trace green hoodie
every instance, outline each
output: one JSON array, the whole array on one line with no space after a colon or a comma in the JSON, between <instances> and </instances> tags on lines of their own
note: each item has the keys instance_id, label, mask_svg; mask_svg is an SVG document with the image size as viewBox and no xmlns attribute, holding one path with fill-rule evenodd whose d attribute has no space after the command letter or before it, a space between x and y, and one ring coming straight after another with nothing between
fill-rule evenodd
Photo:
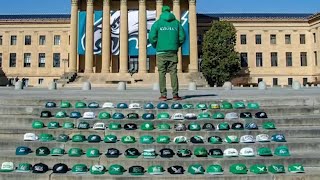
<instances>
[{"instance_id":1,"label":"green hoodie","mask_svg":"<svg viewBox=\"0 0 320 180\"><path fill-rule=\"evenodd\" d=\"M170 7L166 6L163 6L162 10L162 14L160 16L159 20L158 20L152 25L151 30L149 34L149 40L153 47L157 49L157 54L162 53L176 53L181 45L184 43L185 39L185 33L183 28L180 23L170 11Z\"/></svg>"}]
</instances>

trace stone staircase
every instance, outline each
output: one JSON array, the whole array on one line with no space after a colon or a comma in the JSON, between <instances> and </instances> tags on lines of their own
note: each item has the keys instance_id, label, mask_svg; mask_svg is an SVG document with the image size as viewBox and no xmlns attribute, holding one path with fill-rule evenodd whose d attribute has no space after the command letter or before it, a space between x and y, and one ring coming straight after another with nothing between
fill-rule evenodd
<instances>
[{"instance_id":1,"label":"stone staircase","mask_svg":"<svg viewBox=\"0 0 320 180\"><path fill-rule=\"evenodd\" d=\"M57 80L57 84L63 87L64 86L67 84L71 83L75 81L77 77L77 73L74 73L69 72L65 73L61 76L59 80Z\"/></svg>"},{"instance_id":2,"label":"stone staircase","mask_svg":"<svg viewBox=\"0 0 320 180\"><path fill-rule=\"evenodd\" d=\"M268 180L279 179L310 179L319 180L320 176L320 103L316 101L312 103L305 100L285 99L278 98L265 100L256 100L248 98L246 103L254 101L260 103L260 109L209 109L203 111L212 113L219 111L225 114L231 112L251 112L254 116L256 112L263 111L267 113L268 119L253 118L250 122L255 122L258 126L259 130L235 130L223 131L219 130L209 131L175 131L173 125L180 123L188 124L192 122L198 122L201 126L206 123L211 123L216 126L224 121L229 123L240 122L244 124L250 121L242 119L233 120L223 119L191 120L178 121L174 120L145 120L141 119L135 120L124 119L120 120L109 119L101 120L97 118L88 120L65 118L41 118L40 115L43 110L49 110L54 115L60 111L65 111L68 115L74 111L78 111L82 114L89 111L94 112L97 116L99 112L117 113L138 113L140 117L147 112L152 113L156 115L161 112L167 112L171 115L178 112L184 114L191 112L197 114L204 112L199 109L171 109L161 110L156 108L152 110L138 109L92 109L86 108L82 109L72 108L59 108L61 100L68 100L73 105L82 98L77 99L73 98L55 99L44 98L19 100L1 99L0 104L0 118L1 122L0 131L0 162L13 162L16 166L20 163L27 162L33 165L41 162L47 164L51 168L58 163L65 163L70 169L74 164L83 163L89 167L94 164L102 164L107 168L112 164L121 164L127 171L122 175L111 175L107 172L103 175L93 175L88 172L82 175L77 175L70 172L63 174L56 174L50 170L43 174L10 172L6 173L0 173L0 179L54 179L58 180L71 179L170 179L264 179ZM134 147L141 152L145 149L154 148L158 154L162 148L171 148L175 153L179 149L187 148L192 151L198 147L204 147L208 150L214 148L224 149L233 148L239 150L245 147L251 147L256 152L259 147L267 147L274 151L276 147L283 145L289 148L291 156L285 157L276 156L266 157L256 155L252 157L225 157L221 158L203 157L197 157L193 155L189 158L181 158L176 155L171 158L163 158L159 156L153 159L144 159L142 155L137 158L126 158L123 154L116 158L107 158L104 154L108 148L118 148L122 154L126 149ZM66 134L71 137L75 134L82 134L87 137L92 134L98 135L103 139L106 134L115 134L120 140L122 136L129 135L134 136L137 142L133 144L125 144L120 141L113 144L107 144L102 141L98 143L80 142L58 142L54 140L49 142L29 141L24 141L22 136L26 133L34 133L38 135L42 133L53 134L55 138L60 134ZM57 128L53 129L44 128L40 129L32 129L32 123L36 120L40 120L46 125L52 121L57 121L61 125L65 122L72 122L76 125L80 122L86 121L92 126L97 122L104 122L107 126L113 122L121 123L122 127L127 123L134 123L138 125L138 130L112 130L108 129L102 130L95 130L91 128L86 130ZM259 134L268 134L270 137L275 134L284 134L287 142L275 142L235 143L210 144L206 139L210 136L219 136L224 139L227 135L235 135L239 137L246 135L253 135L254 137ZM81 148L84 152L89 148L94 147L99 149L102 154L97 158L88 158L85 154L80 157L70 157L66 154L62 156L36 156L35 152L41 145L51 149L57 147L67 150L74 147ZM243 163L249 169L252 164L264 164L268 166L272 164L283 164L287 172L283 174L274 174L270 173L258 175L249 171L243 175L236 175L229 172L229 167L236 163ZM187 172L189 165L199 163L205 168L212 164L220 164L224 170L224 175L193 175ZM151 175L146 172L144 176L134 176L129 174L128 168L135 165L143 166L145 170L152 165L162 165L166 171L161 175ZM149 144L141 144L138 139L143 135L150 135L155 138L161 135L171 136L171 143L167 144L160 144L156 142ZM172 141L175 136L185 136L189 138L195 135L204 136L205 144L194 144L190 141L186 144L177 144ZM139 126L146 121L151 122L157 127L160 123L167 123L171 125L170 131L161 131L157 129L150 131L142 131ZM296 174L288 172L288 166L294 163L301 163L304 167L306 173ZM173 175L168 173L167 168L176 165L184 166L185 172L181 175ZM15 151L18 146L28 146L33 152L24 156L15 155ZM119 97L114 103L124 102L128 104L136 102L142 105L151 102L146 100L132 101ZM262 122L271 121L276 125L276 129L268 130L262 128ZM227 99L208 99L200 102L208 105L213 102L219 102L223 100L234 101ZM87 104L94 101L102 105L108 98L84 100ZM57 104L57 108L45 108L46 101L52 101ZM180 104L191 103L195 105L201 101L184 100ZM295 106L289 106L293 101L297 101ZM159 101L151 101L156 107ZM169 108L172 102L168 101Z\"/></svg>"}]
</instances>

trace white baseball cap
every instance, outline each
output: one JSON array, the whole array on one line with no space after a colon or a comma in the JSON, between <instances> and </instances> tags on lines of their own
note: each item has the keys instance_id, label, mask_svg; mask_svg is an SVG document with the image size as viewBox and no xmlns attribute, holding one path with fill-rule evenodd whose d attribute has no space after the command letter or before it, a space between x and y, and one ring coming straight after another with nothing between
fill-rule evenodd
<instances>
[{"instance_id":1,"label":"white baseball cap","mask_svg":"<svg viewBox=\"0 0 320 180\"><path fill-rule=\"evenodd\" d=\"M95 116L94 112L86 112L83 114L83 118L86 119L94 119L95 117Z\"/></svg>"},{"instance_id":2,"label":"white baseball cap","mask_svg":"<svg viewBox=\"0 0 320 180\"><path fill-rule=\"evenodd\" d=\"M3 162L0 169L1 172L9 172L13 171L15 167L13 163L14 162Z\"/></svg>"},{"instance_id":3,"label":"white baseball cap","mask_svg":"<svg viewBox=\"0 0 320 180\"><path fill-rule=\"evenodd\" d=\"M256 136L256 141L261 142L270 142L270 138L268 134L260 134Z\"/></svg>"},{"instance_id":4,"label":"white baseball cap","mask_svg":"<svg viewBox=\"0 0 320 180\"><path fill-rule=\"evenodd\" d=\"M240 156L250 157L255 156L253 149L249 147L244 147L246 148L242 148L240 151Z\"/></svg>"},{"instance_id":5,"label":"white baseball cap","mask_svg":"<svg viewBox=\"0 0 320 180\"><path fill-rule=\"evenodd\" d=\"M129 104L129 109L140 109L141 107L139 103L133 103Z\"/></svg>"},{"instance_id":6,"label":"white baseball cap","mask_svg":"<svg viewBox=\"0 0 320 180\"><path fill-rule=\"evenodd\" d=\"M237 113L235 112L229 112L231 113L227 113L225 116L225 119L230 119L228 120L237 119L239 118Z\"/></svg>"},{"instance_id":7,"label":"white baseball cap","mask_svg":"<svg viewBox=\"0 0 320 180\"><path fill-rule=\"evenodd\" d=\"M34 141L38 140L38 136L37 136L33 133L28 133L24 134L24 141Z\"/></svg>"},{"instance_id":8,"label":"white baseball cap","mask_svg":"<svg viewBox=\"0 0 320 180\"><path fill-rule=\"evenodd\" d=\"M98 122L94 124L93 129L96 130L105 130L105 124L101 122Z\"/></svg>"},{"instance_id":9,"label":"white baseball cap","mask_svg":"<svg viewBox=\"0 0 320 180\"><path fill-rule=\"evenodd\" d=\"M175 120L184 120L184 115L181 113L176 113L172 115L172 119Z\"/></svg>"},{"instance_id":10,"label":"white baseball cap","mask_svg":"<svg viewBox=\"0 0 320 180\"><path fill-rule=\"evenodd\" d=\"M254 143L255 141L254 137L251 135L243 135L242 137L241 135L240 142L243 143Z\"/></svg>"},{"instance_id":11,"label":"white baseball cap","mask_svg":"<svg viewBox=\"0 0 320 180\"><path fill-rule=\"evenodd\" d=\"M102 107L103 108L114 108L114 104L111 102L105 102Z\"/></svg>"},{"instance_id":12,"label":"white baseball cap","mask_svg":"<svg viewBox=\"0 0 320 180\"><path fill-rule=\"evenodd\" d=\"M239 154L237 150L233 148L229 148L225 150L224 151L224 156L227 157L237 157Z\"/></svg>"}]
</instances>

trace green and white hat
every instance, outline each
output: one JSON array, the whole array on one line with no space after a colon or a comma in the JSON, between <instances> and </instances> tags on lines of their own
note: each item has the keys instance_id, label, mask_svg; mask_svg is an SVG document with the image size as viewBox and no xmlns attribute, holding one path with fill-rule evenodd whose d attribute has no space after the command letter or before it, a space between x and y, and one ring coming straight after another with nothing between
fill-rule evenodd
<instances>
[{"instance_id":1,"label":"green and white hat","mask_svg":"<svg viewBox=\"0 0 320 180\"><path fill-rule=\"evenodd\" d=\"M162 175L164 173L164 169L163 166L159 165L151 165L153 166L149 166L147 170L147 172L151 175Z\"/></svg>"},{"instance_id":2,"label":"green and white hat","mask_svg":"<svg viewBox=\"0 0 320 180\"><path fill-rule=\"evenodd\" d=\"M115 113L112 115L112 119L116 120L120 120L125 119L125 118L124 114L120 113Z\"/></svg>"},{"instance_id":3,"label":"green and white hat","mask_svg":"<svg viewBox=\"0 0 320 180\"><path fill-rule=\"evenodd\" d=\"M199 113L197 118L200 120L206 120L211 118L210 114L207 112L203 112Z\"/></svg>"},{"instance_id":4,"label":"green and white hat","mask_svg":"<svg viewBox=\"0 0 320 180\"><path fill-rule=\"evenodd\" d=\"M164 144L169 144L170 142L170 137L169 136L161 135L157 137L157 143Z\"/></svg>"},{"instance_id":5,"label":"green and white hat","mask_svg":"<svg viewBox=\"0 0 320 180\"><path fill-rule=\"evenodd\" d=\"M255 174L264 174L268 173L267 166L262 164L255 164L250 167L250 171L254 173Z\"/></svg>"},{"instance_id":6,"label":"green and white hat","mask_svg":"<svg viewBox=\"0 0 320 180\"><path fill-rule=\"evenodd\" d=\"M153 159L156 158L156 154L155 150L151 148L152 149L144 149L143 152L143 158L149 159Z\"/></svg>"},{"instance_id":7,"label":"green and white hat","mask_svg":"<svg viewBox=\"0 0 320 180\"><path fill-rule=\"evenodd\" d=\"M72 142L83 142L87 139L86 138L84 135L80 134L76 134L72 136Z\"/></svg>"},{"instance_id":8,"label":"green and white hat","mask_svg":"<svg viewBox=\"0 0 320 180\"><path fill-rule=\"evenodd\" d=\"M254 102L250 102L249 104L248 102L247 108L250 109L260 109L260 108L259 104Z\"/></svg>"},{"instance_id":9,"label":"green and white hat","mask_svg":"<svg viewBox=\"0 0 320 180\"><path fill-rule=\"evenodd\" d=\"M290 156L290 152L287 146L279 146L275 148L274 153L275 155L280 156Z\"/></svg>"},{"instance_id":10,"label":"green and white hat","mask_svg":"<svg viewBox=\"0 0 320 180\"><path fill-rule=\"evenodd\" d=\"M65 142L69 141L69 136L65 134L59 134L56 139L57 142Z\"/></svg>"},{"instance_id":11,"label":"green and white hat","mask_svg":"<svg viewBox=\"0 0 320 180\"><path fill-rule=\"evenodd\" d=\"M208 156L208 152L207 152L206 148L202 147L198 147L194 149L194 155L197 157L207 157Z\"/></svg>"},{"instance_id":12,"label":"green and white hat","mask_svg":"<svg viewBox=\"0 0 320 180\"><path fill-rule=\"evenodd\" d=\"M213 114L213 119L224 119L225 117L225 115L224 114L220 112L217 112Z\"/></svg>"},{"instance_id":13,"label":"green and white hat","mask_svg":"<svg viewBox=\"0 0 320 180\"><path fill-rule=\"evenodd\" d=\"M144 135L140 137L140 143L143 144L151 144L155 141L153 137L149 135Z\"/></svg>"},{"instance_id":14,"label":"green and white hat","mask_svg":"<svg viewBox=\"0 0 320 180\"><path fill-rule=\"evenodd\" d=\"M283 173L285 173L285 169L284 165L280 164L273 164L269 166L268 167L268 171L274 174Z\"/></svg>"},{"instance_id":15,"label":"green and white hat","mask_svg":"<svg viewBox=\"0 0 320 180\"><path fill-rule=\"evenodd\" d=\"M47 126L49 130L50 129L56 129L60 127L59 122L57 122L51 121L53 122L49 122Z\"/></svg>"},{"instance_id":16,"label":"green and white hat","mask_svg":"<svg viewBox=\"0 0 320 180\"><path fill-rule=\"evenodd\" d=\"M223 102L222 102L220 106L222 110L223 109L232 109L233 107L231 103L226 101L225 101Z\"/></svg>"},{"instance_id":17,"label":"green and white hat","mask_svg":"<svg viewBox=\"0 0 320 180\"><path fill-rule=\"evenodd\" d=\"M181 109L184 107L179 103L174 103L171 105L171 109Z\"/></svg>"},{"instance_id":18,"label":"green and white hat","mask_svg":"<svg viewBox=\"0 0 320 180\"><path fill-rule=\"evenodd\" d=\"M120 130L121 128L121 124L119 123L110 123L108 127L110 130Z\"/></svg>"},{"instance_id":19,"label":"green and white hat","mask_svg":"<svg viewBox=\"0 0 320 180\"><path fill-rule=\"evenodd\" d=\"M162 120L166 120L170 119L170 117L169 113L165 112L162 112L157 114L157 119Z\"/></svg>"},{"instance_id":20,"label":"green and white hat","mask_svg":"<svg viewBox=\"0 0 320 180\"><path fill-rule=\"evenodd\" d=\"M32 165L28 163L20 163L17 168L16 172L31 172L32 168Z\"/></svg>"},{"instance_id":21,"label":"green and white hat","mask_svg":"<svg viewBox=\"0 0 320 180\"><path fill-rule=\"evenodd\" d=\"M185 143L187 143L188 140L187 137L183 136L178 136L174 138L174 142L178 144Z\"/></svg>"},{"instance_id":22,"label":"green and white hat","mask_svg":"<svg viewBox=\"0 0 320 180\"><path fill-rule=\"evenodd\" d=\"M239 155L238 151L234 148L229 148L225 150L224 151L223 153L225 157L237 157Z\"/></svg>"},{"instance_id":23,"label":"green and white hat","mask_svg":"<svg viewBox=\"0 0 320 180\"><path fill-rule=\"evenodd\" d=\"M244 147L246 148L242 148L240 151L240 156L248 157L252 157L255 156L254 150L250 147Z\"/></svg>"},{"instance_id":24,"label":"green and white hat","mask_svg":"<svg viewBox=\"0 0 320 180\"><path fill-rule=\"evenodd\" d=\"M74 129L74 125L75 127L74 123L70 122L64 122L62 127L65 129Z\"/></svg>"},{"instance_id":25,"label":"green and white hat","mask_svg":"<svg viewBox=\"0 0 320 180\"><path fill-rule=\"evenodd\" d=\"M52 156L63 156L65 154L65 150L61 148L52 148L50 154Z\"/></svg>"},{"instance_id":26,"label":"green and white hat","mask_svg":"<svg viewBox=\"0 0 320 180\"><path fill-rule=\"evenodd\" d=\"M66 118L67 117L67 113L63 111L60 111L56 113L55 116L57 118Z\"/></svg>"},{"instance_id":27,"label":"green and white hat","mask_svg":"<svg viewBox=\"0 0 320 180\"><path fill-rule=\"evenodd\" d=\"M236 109L245 109L246 107L244 103L242 102L234 102L233 107Z\"/></svg>"},{"instance_id":28,"label":"green and white hat","mask_svg":"<svg viewBox=\"0 0 320 180\"><path fill-rule=\"evenodd\" d=\"M86 152L86 156L89 158L99 157L100 156L100 152L99 149L95 148L88 148Z\"/></svg>"},{"instance_id":29,"label":"green and white hat","mask_svg":"<svg viewBox=\"0 0 320 180\"><path fill-rule=\"evenodd\" d=\"M99 119L111 119L111 114L107 112L100 112L98 116Z\"/></svg>"},{"instance_id":30,"label":"green and white hat","mask_svg":"<svg viewBox=\"0 0 320 180\"><path fill-rule=\"evenodd\" d=\"M169 109L169 108L168 104L164 102L160 102L157 106L157 109Z\"/></svg>"},{"instance_id":31,"label":"green and white hat","mask_svg":"<svg viewBox=\"0 0 320 180\"><path fill-rule=\"evenodd\" d=\"M166 123L162 123L157 126L159 131L167 131L171 129L170 125Z\"/></svg>"},{"instance_id":32,"label":"green and white hat","mask_svg":"<svg viewBox=\"0 0 320 180\"><path fill-rule=\"evenodd\" d=\"M44 123L41 121L33 121L32 126L33 129L39 129L44 128Z\"/></svg>"},{"instance_id":33,"label":"green and white hat","mask_svg":"<svg viewBox=\"0 0 320 180\"><path fill-rule=\"evenodd\" d=\"M83 155L83 153L82 149L78 148L71 148L70 150L69 148L68 155L71 157L79 157Z\"/></svg>"},{"instance_id":34,"label":"green and white hat","mask_svg":"<svg viewBox=\"0 0 320 180\"><path fill-rule=\"evenodd\" d=\"M256 141L259 142L270 142L270 138L268 134L260 134L256 136Z\"/></svg>"},{"instance_id":35,"label":"green and white hat","mask_svg":"<svg viewBox=\"0 0 320 180\"><path fill-rule=\"evenodd\" d=\"M292 173L304 173L305 171L303 165L299 163L294 163L296 164L289 164L288 167L288 171Z\"/></svg>"},{"instance_id":36,"label":"green and white hat","mask_svg":"<svg viewBox=\"0 0 320 180\"><path fill-rule=\"evenodd\" d=\"M106 170L105 166L101 165L92 165L90 168L90 173L94 175L98 175L105 174Z\"/></svg>"},{"instance_id":37,"label":"green and white hat","mask_svg":"<svg viewBox=\"0 0 320 180\"><path fill-rule=\"evenodd\" d=\"M181 113L174 113L171 118L171 119L176 120L184 120L184 115Z\"/></svg>"},{"instance_id":38,"label":"green and white hat","mask_svg":"<svg viewBox=\"0 0 320 180\"><path fill-rule=\"evenodd\" d=\"M211 103L209 107L212 109L220 109L220 104L218 103Z\"/></svg>"},{"instance_id":39,"label":"green and white hat","mask_svg":"<svg viewBox=\"0 0 320 180\"><path fill-rule=\"evenodd\" d=\"M264 122L262 125L263 128L266 129L276 129L275 124L272 122Z\"/></svg>"},{"instance_id":40,"label":"green and white hat","mask_svg":"<svg viewBox=\"0 0 320 180\"><path fill-rule=\"evenodd\" d=\"M79 101L75 103L75 108L86 108L87 107L86 103L82 102L83 101Z\"/></svg>"},{"instance_id":41,"label":"green and white hat","mask_svg":"<svg viewBox=\"0 0 320 180\"><path fill-rule=\"evenodd\" d=\"M203 103L198 103L196 106L197 109L199 109L203 110L208 109L207 104Z\"/></svg>"},{"instance_id":42,"label":"green and white hat","mask_svg":"<svg viewBox=\"0 0 320 180\"><path fill-rule=\"evenodd\" d=\"M72 106L70 102L66 101L62 101L60 104L60 108L71 108Z\"/></svg>"},{"instance_id":43,"label":"green and white hat","mask_svg":"<svg viewBox=\"0 0 320 180\"><path fill-rule=\"evenodd\" d=\"M3 162L1 165L0 172L10 172L14 171L15 167L13 163L14 162Z\"/></svg>"},{"instance_id":44,"label":"green and white hat","mask_svg":"<svg viewBox=\"0 0 320 180\"><path fill-rule=\"evenodd\" d=\"M201 127L199 123L198 123L192 122L194 123L190 123L188 126L188 129L191 131L200 131L201 129Z\"/></svg>"},{"instance_id":45,"label":"green and white hat","mask_svg":"<svg viewBox=\"0 0 320 180\"><path fill-rule=\"evenodd\" d=\"M194 107L194 105L189 103L185 104L183 104L183 109L193 109Z\"/></svg>"},{"instance_id":46,"label":"green and white hat","mask_svg":"<svg viewBox=\"0 0 320 180\"><path fill-rule=\"evenodd\" d=\"M39 135L39 141L43 142L47 142L55 140L54 139L54 138L52 134L43 133Z\"/></svg>"},{"instance_id":47,"label":"green and white hat","mask_svg":"<svg viewBox=\"0 0 320 180\"><path fill-rule=\"evenodd\" d=\"M127 135L129 136L123 136L121 139L122 142L126 144L131 143L135 143L136 142L135 137L131 136Z\"/></svg>"},{"instance_id":48,"label":"green and white hat","mask_svg":"<svg viewBox=\"0 0 320 180\"><path fill-rule=\"evenodd\" d=\"M226 135L225 142L230 143L239 143L239 138L235 135L228 135L227 137Z\"/></svg>"},{"instance_id":49,"label":"green and white hat","mask_svg":"<svg viewBox=\"0 0 320 180\"><path fill-rule=\"evenodd\" d=\"M122 175L125 170L124 167L118 164L112 164L108 169L109 174L112 175Z\"/></svg>"},{"instance_id":50,"label":"green and white hat","mask_svg":"<svg viewBox=\"0 0 320 180\"><path fill-rule=\"evenodd\" d=\"M247 168L245 164L234 164L232 165L231 165L229 170L230 170L231 173L236 174L247 174Z\"/></svg>"},{"instance_id":51,"label":"green and white hat","mask_svg":"<svg viewBox=\"0 0 320 180\"><path fill-rule=\"evenodd\" d=\"M188 172L193 175L198 174L204 174L205 170L203 166L200 164L193 164L188 167Z\"/></svg>"},{"instance_id":52,"label":"green and white hat","mask_svg":"<svg viewBox=\"0 0 320 180\"><path fill-rule=\"evenodd\" d=\"M155 129L154 124L149 122L144 122L146 123L141 124L141 128L139 129L146 131L150 131Z\"/></svg>"},{"instance_id":53,"label":"green and white hat","mask_svg":"<svg viewBox=\"0 0 320 180\"><path fill-rule=\"evenodd\" d=\"M108 134L110 135L105 135L104 140L105 143L116 143L117 141L117 136L116 136L112 134Z\"/></svg>"},{"instance_id":54,"label":"green and white hat","mask_svg":"<svg viewBox=\"0 0 320 180\"><path fill-rule=\"evenodd\" d=\"M177 154L178 157L182 157L183 158L187 157L191 157L192 153L189 149L178 149Z\"/></svg>"},{"instance_id":55,"label":"green and white hat","mask_svg":"<svg viewBox=\"0 0 320 180\"><path fill-rule=\"evenodd\" d=\"M210 165L208 166L206 172L208 173L206 174L215 175L221 175L223 174L223 170L221 166L222 165L215 164Z\"/></svg>"},{"instance_id":56,"label":"green and white hat","mask_svg":"<svg viewBox=\"0 0 320 180\"><path fill-rule=\"evenodd\" d=\"M220 130L229 130L230 128L229 124L227 122L223 122L219 124L218 123L217 129Z\"/></svg>"},{"instance_id":57,"label":"green and white hat","mask_svg":"<svg viewBox=\"0 0 320 180\"><path fill-rule=\"evenodd\" d=\"M105 130L105 128L106 128L104 123L102 122L98 122L94 124L93 127L94 130Z\"/></svg>"},{"instance_id":58,"label":"green and white hat","mask_svg":"<svg viewBox=\"0 0 320 180\"><path fill-rule=\"evenodd\" d=\"M211 144L222 144L222 138L218 136L212 136L208 138L208 142Z\"/></svg>"},{"instance_id":59,"label":"green and white hat","mask_svg":"<svg viewBox=\"0 0 320 180\"><path fill-rule=\"evenodd\" d=\"M84 164L75 164L72 168L71 172L75 174L83 174L87 173L88 169L88 167Z\"/></svg>"},{"instance_id":60,"label":"green and white hat","mask_svg":"<svg viewBox=\"0 0 320 180\"><path fill-rule=\"evenodd\" d=\"M272 156L273 155L271 149L267 147L262 147L258 149L258 155L263 156Z\"/></svg>"}]
</instances>

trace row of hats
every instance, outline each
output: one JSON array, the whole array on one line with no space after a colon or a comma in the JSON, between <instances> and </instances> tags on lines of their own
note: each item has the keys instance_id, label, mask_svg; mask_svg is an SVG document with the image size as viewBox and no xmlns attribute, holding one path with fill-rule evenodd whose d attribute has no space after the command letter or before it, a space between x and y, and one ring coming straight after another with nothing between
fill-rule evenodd
<instances>
[{"instance_id":1,"label":"row of hats","mask_svg":"<svg viewBox=\"0 0 320 180\"><path fill-rule=\"evenodd\" d=\"M225 122L219 123L216 127L211 123L205 123L201 126L199 122L192 122L187 125L183 123L178 123L172 126L177 131L184 131L188 130L193 131L199 131L202 129L208 131L212 131L216 129L219 130L231 130L229 129L238 130L245 130L243 129L252 130L259 130L258 125L254 122L249 122L244 125L243 123L239 122L232 123L231 128L229 123ZM90 129L91 127L89 123L84 121L80 122L75 127L75 124L71 122L64 122L62 126L58 122L52 121L47 124L47 129L57 129L61 127L64 129ZM140 129L147 131L153 130L157 128L158 130L163 131L170 130L171 128L170 124L166 123L161 123L156 126L150 122L145 122L140 125ZM121 123L110 123L107 125L102 122L96 122L92 127L93 130L104 130L107 128L110 130L118 130L122 129ZM275 123L268 121L262 123L262 128L268 130L272 129L276 129ZM122 126L126 130L137 130L138 128L137 124L133 123L127 123ZM40 121L35 121L31 124L33 129L41 129L45 127L44 123Z\"/></svg>"},{"instance_id":2,"label":"row of hats","mask_svg":"<svg viewBox=\"0 0 320 180\"><path fill-rule=\"evenodd\" d=\"M240 137L233 135L227 135L225 138L225 142L230 143L254 143L255 141L260 142L270 142L270 140L276 142L286 142L285 136L282 134L276 134L272 135L271 140L268 134L260 134L255 137L251 135L244 135ZM65 142L69 141L70 137L64 134L61 134L56 138L51 134L43 133L38 136L33 133L25 133L24 136L24 141L34 141L38 140L42 142L47 142L55 140L55 138L59 142ZM162 135L158 136L155 141L153 136L148 135L144 135L139 138L141 144L151 144L156 141L158 143L164 144L168 144L171 142L171 138L166 135ZM82 134L76 134L71 137L72 142L83 142L87 140L90 143L100 143L103 139L98 135L89 135L87 139L86 136ZM173 142L178 144L190 142L195 143L205 143L204 137L197 135L190 137L190 141L186 136L178 136L174 137ZM104 136L103 142L108 143L116 143L118 140L118 136L111 134ZM219 144L223 143L222 137L216 136L211 136L207 138L207 142L214 144ZM136 143L136 139L134 136L126 135L121 137L121 143Z\"/></svg>"},{"instance_id":3,"label":"row of hats","mask_svg":"<svg viewBox=\"0 0 320 180\"><path fill-rule=\"evenodd\" d=\"M228 148L223 151L221 149L217 148L210 149L209 151L203 147L196 147L192 153L190 149L181 149L177 150L176 155L179 157L191 157L193 153L197 158L198 157L212 157L216 158L229 157L236 157L240 156L247 157L254 157L256 154L260 156L273 156L271 149L266 147L261 147L257 149L257 153L250 147L244 147L238 153L238 150L234 148ZM47 155L56 156L62 156L66 154L71 157L79 157L86 153L87 158L100 157L101 154L98 148L88 148L85 153L82 149L78 148L70 148L67 153L63 148L53 148L50 150L46 147L38 147L35 152L36 156L49 156ZM137 158L141 155L147 159L154 158L158 155L154 149L144 149L142 153L136 148L129 148L124 152L124 156L128 158ZM277 146L274 151L274 155L279 156L290 156L290 152L287 146ZM172 158L175 154L173 150L169 148L164 148L159 151L159 156L163 158ZM115 148L110 148L103 154L109 158L118 158L121 154L119 150ZM27 155L33 152L31 149L25 146L20 146L16 148L16 155Z\"/></svg>"},{"instance_id":4,"label":"row of hats","mask_svg":"<svg viewBox=\"0 0 320 180\"><path fill-rule=\"evenodd\" d=\"M104 174L107 172L111 175L121 175L127 170L121 165L117 164L113 164L108 167L108 169L103 165L98 164L90 166L89 168L84 164L75 164L71 169L72 174L85 174L89 171L92 175ZM31 164L27 163L20 163L17 168L15 166L13 162L3 162L0 169L0 172L10 172L14 171L19 172L45 173L50 170L48 166L42 163L38 163L32 166ZM193 175L198 174L202 174L221 175L225 173L221 165L215 164L209 165L206 170L201 164L191 164L188 168L187 172ZM262 164L255 164L250 167L250 172L257 174L265 174L269 172L274 174L283 173L286 171L284 165L280 164L272 164L267 167L266 165ZM130 166L128 172L132 175L144 175L146 172L151 175L162 175L165 171L163 166L159 165L153 165L148 167L147 171L141 166L135 165L137 166ZM245 164L233 164L229 167L229 171L233 174L247 174L248 170ZM67 165L62 163L59 163L54 165L52 169L53 173L67 173L70 169ZM303 165L298 163L288 165L288 171L292 173L305 173ZM185 169L181 166L178 165L167 168L167 172L170 174L185 174Z\"/></svg>"},{"instance_id":5,"label":"row of hats","mask_svg":"<svg viewBox=\"0 0 320 180\"><path fill-rule=\"evenodd\" d=\"M194 105L189 103L185 104L175 103L171 104L171 109L194 109L194 108L202 110L207 109L246 109L244 108L253 109L258 109L260 108L259 104L254 102L249 102L246 106L245 103L240 101L238 102L231 103L226 101L224 101L220 103L212 103L208 105L205 103L199 103L194 106ZM147 103L143 105L143 107L138 103L132 103L128 105L127 103L119 103L116 105L111 102L107 102L103 104L101 108L108 108L129 109L142 109L140 108L149 109L155 109L155 105L151 103ZM91 102L87 105L84 101L79 101L75 103L74 107L77 108L100 108L100 105L96 102ZM161 102L156 105L157 109L170 109L170 105L164 102ZM60 108L71 108L73 107L69 101L62 101L60 104ZM58 105L54 102L47 102L45 105L46 108L54 108Z\"/></svg>"},{"instance_id":6,"label":"row of hats","mask_svg":"<svg viewBox=\"0 0 320 180\"><path fill-rule=\"evenodd\" d=\"M238 116L238 113L234 112L230 112L225 114L221 112L214 112L212 115L208 112L202 112L198 114L192 113L186 113L185 115L182 113L175 113L171 115L166 112L161 112L156 115L152 113L148 112L149 113L144 113L141 117L144 120L152 120L156 119L163 120L170 120L168 119L177 120L197 120L197 119L201 120L210 119L226 119L230 120L242 118L240 119L252 119L253 117L251 112L241 112ZM139 119L140 117L138 113L129 113L125 115L122 113L118 112L111 114L107 112L99 112L98 116L96 116L95 112L84 112L83 115L79 112L75 111L71 112L69 116L65 111L57 111L54 116L56 118L67 118L67 117L75 119L83 118L84 119L93 119L97 118L102 120L115 119L115 120L128 119L132 120ZM263 112L256 112L254 117L259 119L263 119L268 118L267 113ZM41 112L40 117L44 118L48 118L53 117L52 113L46 110Z\"/></svg>"}]
</instances>

